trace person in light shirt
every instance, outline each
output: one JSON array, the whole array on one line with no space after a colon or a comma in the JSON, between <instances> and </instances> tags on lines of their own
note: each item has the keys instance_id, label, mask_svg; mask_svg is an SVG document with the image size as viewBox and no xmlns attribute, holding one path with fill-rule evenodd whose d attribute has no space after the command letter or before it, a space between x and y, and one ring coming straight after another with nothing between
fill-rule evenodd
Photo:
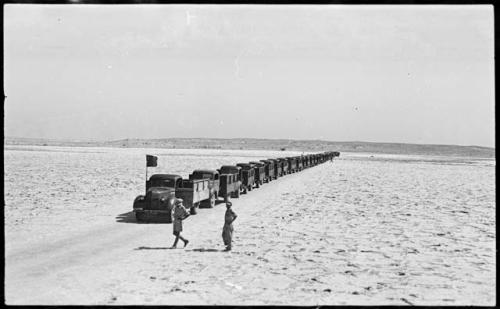
<instances>
[{"instance_id":1,"label":"person in light shirt","mask_svg":"<svg viewBox=\"0 0 500 309\"><path fill-rule=\"evenodd\" d=\"M190 214L189 213L183 205L183 200L179 198L177 199L176 200L175 205L173 211L173 233L176 237L173 245L172 248L176 248L177 244L180 238L184 243L184 247L186 247L189 242L190 241L181 236L181 231L183 230L182 225L182 220L186 219Z\"/></svg>"}]
</instances>

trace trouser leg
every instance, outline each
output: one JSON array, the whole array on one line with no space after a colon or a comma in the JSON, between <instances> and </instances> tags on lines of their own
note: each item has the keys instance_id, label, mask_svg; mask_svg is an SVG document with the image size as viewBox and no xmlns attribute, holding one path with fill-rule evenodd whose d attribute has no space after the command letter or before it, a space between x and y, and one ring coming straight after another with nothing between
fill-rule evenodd
<instances>
[{"instance_id":1,"label":"trouser leg","mask_svg":"<svg viewBox=\"0 0 500 309\"><path fill-rule=\"evenodd\" d=\"M180 235L177 235L174 242L173 247L176 247L179 239L180 237Z\"/></svg>"}]
</instances>

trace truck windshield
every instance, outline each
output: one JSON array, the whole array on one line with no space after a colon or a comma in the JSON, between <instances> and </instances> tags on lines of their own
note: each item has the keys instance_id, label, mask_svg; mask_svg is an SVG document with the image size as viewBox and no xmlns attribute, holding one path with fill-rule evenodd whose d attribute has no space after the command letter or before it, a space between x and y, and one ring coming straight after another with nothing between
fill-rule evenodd
<instances>
[{"instance_id":1,"label":"truck windshield","mask_svg":"<svg viewBox=\"0 0 500 309\"><path fill-rule=\"evenodd\" d=\"M151 181L150 186L153 187L168 187L175 188L175 180L173 179L155 179Z\"/></svg>"}]
</instances>

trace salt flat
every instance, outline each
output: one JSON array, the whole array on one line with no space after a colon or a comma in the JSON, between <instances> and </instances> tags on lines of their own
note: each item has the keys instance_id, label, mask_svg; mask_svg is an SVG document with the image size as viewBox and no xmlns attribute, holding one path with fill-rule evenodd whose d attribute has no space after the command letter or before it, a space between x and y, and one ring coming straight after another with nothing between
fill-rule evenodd
<instances>
[{"instance_id":1,"label":"salt flat","mask_svg":"<svg viewBox=\"0 0 500 309\"><path fill-rule=\"evenodd\" d=\"M233 207L237 214L234 251L224 253L221 236L225 206L221 204L212 209L203 209L186 220L184 235L192 241L186 249L168 250L173 241L171 224L137 224L131 212L133 199L144 191L145 153L158 155L159 167L149 171L177 173L185 176L196 168L217 168L221 165L294 154L290 152L190 149L126 149L91 147L6 146L4 152L5 178L5 295L7 304L73 304L270 305L342 305L494 305L496 301L495 220L495 161L454 157L402 156L342 153L340 158L276 180L234 200Z\"/></svg>"}]
</instances>

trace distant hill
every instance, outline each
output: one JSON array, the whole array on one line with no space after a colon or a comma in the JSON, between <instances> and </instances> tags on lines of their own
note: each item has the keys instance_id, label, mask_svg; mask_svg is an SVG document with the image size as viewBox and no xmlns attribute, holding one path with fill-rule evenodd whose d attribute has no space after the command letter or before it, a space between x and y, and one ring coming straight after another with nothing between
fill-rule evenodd
<instances>
[{"instance_id":1,"label":"distant hill","mask_svg":"<svg viewBox=\"0 0 500 309\"><path fill-rule=\"evenodd\" d=\"M60 140L5 137L4 145L27 145L50 146L108 147L131 148L178 148L235 149L262 150L318 151L327 151L379 153L390 154L425 155L457 156L491 158L495 158L495 148L472 146L442 145L389 143L363 142L339 142L316 140L258 139L243 138L233 139L205 138L176 138L154 139L126 139L110 141L94 141Z\"/></svg>"}]
</instances>

